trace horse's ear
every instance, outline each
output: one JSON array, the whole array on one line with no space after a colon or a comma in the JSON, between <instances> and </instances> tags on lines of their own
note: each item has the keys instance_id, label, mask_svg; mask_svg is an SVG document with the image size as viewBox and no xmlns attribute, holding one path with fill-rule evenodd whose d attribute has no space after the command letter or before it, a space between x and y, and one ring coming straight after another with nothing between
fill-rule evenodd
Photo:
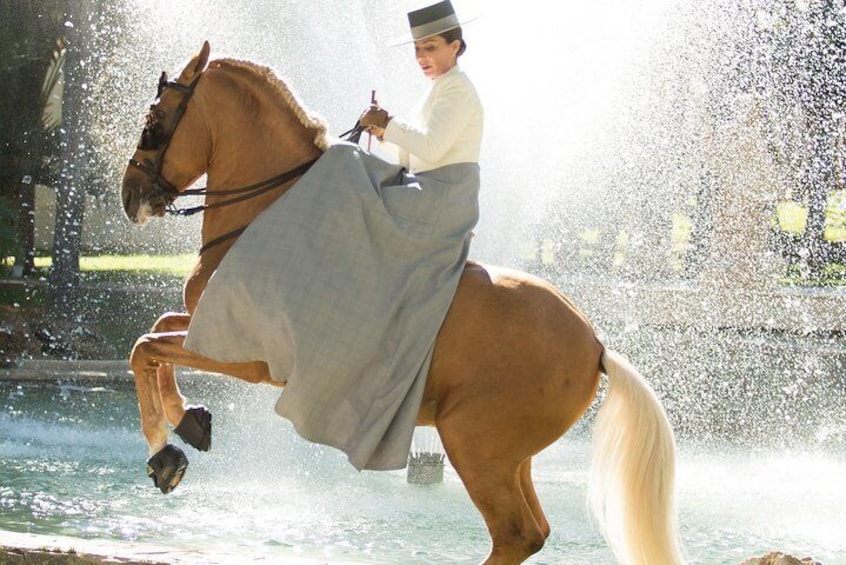
<instances>
[{"instance_id":1,"label":"horse's ear","mask_svg":"<svg viewBox=\"0 0 846 565\"><path fill-rule=\"evenodd\" d=\"M205 70L208 63L210 52L210 46L208 41L205 41L200 51L185 68L183 72L183 79L190 81L195 78Z\"/></svg>"},{"instance_id":2,"label":"horse's ear","mask_svg":"<svg viewBox=\"0 0 846 565\"><path fill-rule=\"evenodd\" d=\"M210 52L210 46L209 41L205 40L199 54L197 64L195 67L195 75L204 71L208 63Z\"/></svg>"}]
</instances>

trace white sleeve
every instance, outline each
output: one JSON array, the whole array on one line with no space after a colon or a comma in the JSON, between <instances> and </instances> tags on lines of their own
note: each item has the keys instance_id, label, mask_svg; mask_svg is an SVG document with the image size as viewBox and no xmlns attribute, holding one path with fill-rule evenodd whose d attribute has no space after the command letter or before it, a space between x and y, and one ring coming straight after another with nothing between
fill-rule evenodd
<instances>
[{"instance_id":1,"label":"white sleeve","mask_svg":"<svg viewBox=\"0 0 846 565\"><path fill-rule=\"evenodd\" d=\"M475 99L474 91L459 81L445 85L432 101L429 117L426 124L420 129L395 118L390 121L383 136L384 140L393 143L424 161L431 162L438 162L455 143L471 117Z\"/></svg>"}]
</instances>

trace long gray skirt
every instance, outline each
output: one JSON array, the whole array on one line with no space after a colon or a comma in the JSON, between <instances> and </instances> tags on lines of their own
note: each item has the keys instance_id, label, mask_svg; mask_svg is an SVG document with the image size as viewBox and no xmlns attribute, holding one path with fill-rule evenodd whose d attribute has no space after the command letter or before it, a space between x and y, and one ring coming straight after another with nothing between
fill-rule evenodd
<instances>
[{"instance_id":1,"label":"long gray skirt","mask_svg":"<svg viewBox=\"0 0 846 565\"><path fill-rule=\"evenodd\" d=\"M453 298L468 252L471 231L478 219L479 166L474 163L456 164L413 175L348 143L332 146L300 181L255 220L227 254L204 291L190 325L184 347L223 362L265 361L273 379L286 384L275 408L305 439L341 449L357 469L399 469L405 466L436 337Z\"/></svg>"}]
</instances>

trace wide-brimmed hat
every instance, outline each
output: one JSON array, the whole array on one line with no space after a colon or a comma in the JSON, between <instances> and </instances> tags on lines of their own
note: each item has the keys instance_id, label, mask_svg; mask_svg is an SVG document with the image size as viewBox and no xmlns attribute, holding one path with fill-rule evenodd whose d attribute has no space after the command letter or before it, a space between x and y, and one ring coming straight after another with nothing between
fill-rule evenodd
<instances>
[{"instance_id":1,"label":"wide-brimmed hat","mask_svg":"<svg viewBox=\"0 0 846 565\"><path fill-rule=\"evenodd\" d=\"M399 45L411 43L429 37L434 36L459 27L478 18L476 15L463 20L459 20L452 5L450 0L444 0L435 4L408 13L408 17L411 34L411 38L405 37L395 40L391 45Z\"/></svg>"}]
</instances>

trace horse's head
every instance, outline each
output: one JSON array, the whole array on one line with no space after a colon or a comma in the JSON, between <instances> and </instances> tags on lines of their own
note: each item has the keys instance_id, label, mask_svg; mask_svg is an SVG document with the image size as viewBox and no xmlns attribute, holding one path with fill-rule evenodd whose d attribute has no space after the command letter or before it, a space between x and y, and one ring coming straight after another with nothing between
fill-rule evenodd
<instances>
[{"instance_id":1,"label":"horse's head","mask_svg":"<svg viewBox=\"0 0 846 565\"><path fill-rule=\"evenodd\" d=\"M210 157L210 143L199 136L207 130L203 117L201 96L195 96L208 63L210 47L206 41L201 50L183 70L177 80L169 82L166 73L162 73L159 83L157 96L150 108L137 148L125 172L122 184L122 200L125 212L132 222L142 224L152 216L163 216L168 205L172 203L179 191L183 190L206 171Z\"/></svg>"},{"instance_id":2,"label":"horse's head","mask_svg":"<svg viewBox=\"0 0 846 565\"><path fill-rule=\"evenodd\" d=\"M216 190L206 189L208 209L218 210L220 203L212 209L209 199L221 200L224 193L277 176L280 170L293 169L317 157L328 145L326 126L319 118L310 114L284 82L269 68L245 61L222 59L209 62L209 44L205 42L199 54L192 59L175 81L169 81L164 73L160 79L158 95L151 107L136 151L130 160L122 184L122 198L126 214L135 223L143 223L151 217L164 215L175 199L203 173L208 173L210 185L217 180ZM254 215L283 191L259 191L254 195L264 198L232 199L249 209L248 215ZM205 214L204 225L208 222L209 214Z\"/></svg>"}]
</instances>

